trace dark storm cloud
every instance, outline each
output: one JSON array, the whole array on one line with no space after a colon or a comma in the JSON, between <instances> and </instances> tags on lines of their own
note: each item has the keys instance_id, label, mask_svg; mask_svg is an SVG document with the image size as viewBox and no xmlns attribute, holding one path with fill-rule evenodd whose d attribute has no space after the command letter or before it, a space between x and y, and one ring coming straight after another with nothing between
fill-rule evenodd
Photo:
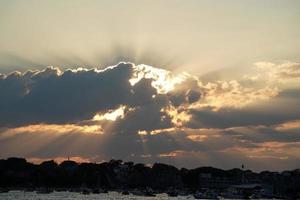
<instances>
[{"instance_id":1,"label":"dark storm cloud","mask_svg":"<svg viewBox=\"0 0 300 200\"><path fill-rule=\"evenodd\" d=\"M240 126L265 125L276 124L300 118L299 89L281 91L275 98L268 88L261 91L250 88L245 88L236 81L220 81L204 85L195 78L190 76L186 78L172 90L165 93L159 93L158 89L154 87L152 78L143 78L133 85L129 81L133 76L135 68L132 63L121 63L116 66L107 68L103 70L92 69L72 70L61 71L57 68L49 67L41 71L28 71L23 74L18 72L0 76L0 126L17 126L29 124L50 123L62 124L67 123L77 123L92 119L95 114L117 108L121 105L125 105L130 110L124 118L119 118L115 121L112 131L129 131L133 133L139 130L148 130L169 128L174 125L172 119L179 117L181 110L191 118L181 125L193 128L224 128ZM269 98L270 95L273 99L242 107L236 104L244 105L247 100L255 101L259 98ZM171 115L161 110L173 106L176 112ZM200 108L188 107L195 104L200 105ZM218 106L217 112L214 106Z\"/></svg>"},{"instance_id":2,"label":"dark storm cloud","mask_svg":"<svg viewBox=\"0 0 300 200\"><path fill-rule=\"evenodd\" d=\"M151 130L165 128L169 128L173 126L171 122L169 117L163 118L164 114L160 111L163 105L168 105L166 104L160 104L160 102L153 101L143 106L139 106L135 108L136 109L132 111L127 114L123 119L119 119L114 122L114 126L113 127L110 131L119 132L123 131L124 132L137 134L135 133L139 130Z\"/></svg>"},{"instance_id":3,"label":"dark storm cloud","mask_svg":"<svg viewBox=\"0 0 300 200\"><path fill-rule=\"evenodd\" d=\"M0 79L0 126L12 126L25 124L42 123L64 123L78 121L92 118L96 112L115 108L121 104L143 104L148 101L155 92L153 88L149 87L150 83L142 85L140 84L132 88L128 80L132 77L132 64L121 63L117 66L100 72L93 70L75 72L70 70L63 72L59 72L58 69L50 67L42 71L32 72L29 71L24 74L14 73ZM139 92L143 89L143 93ZM135 92L138 94L133 94Z\"/></svg>"},{"instance_id":4,"label":"dark storm cloud","mask_svg":"<svg viewBox=\"0 0 300 200\"><path fill-rule=\"evenodd\" d=\"M121 63L116 66L109 67L104 70L90 69L92 70L82 69L61 71L57 68L49 67L41 71L28 71L24 73L14 72L7 75L1 75L0 80L0 126L19 126L28 124L51 123L61 124L68 123L78 123L84 120L91 120L96 113L118 108L119 106L124 105L135 110L123 121L119 121L126 129L131 130L130 126L135 126L144 129L166 127L170 126L170 120L168 120L168 116L164 116L165 120L160 120L163 116L161 109L172 104L178 106L184 103L191 103L197 101L200 97L200 92L191 90L188 80L180 87L171 93L161 93L152 85L153 78L143 78L133 85L128 81L133 77L135 68L133 64L129 63ZM131 123L132 121L140 123ZM147 118L147 122L143 119ZM166 71L163 73L170 73Z\"/></svg>"}]
</instances>

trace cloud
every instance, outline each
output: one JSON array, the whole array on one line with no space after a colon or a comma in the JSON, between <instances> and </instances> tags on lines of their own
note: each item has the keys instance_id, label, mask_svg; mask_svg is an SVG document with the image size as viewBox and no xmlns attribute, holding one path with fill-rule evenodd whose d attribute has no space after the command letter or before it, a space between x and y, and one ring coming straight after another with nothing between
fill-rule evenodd
<instances>
[{"instance_id":1,"label":"cloud","mask_svg":"<svg viewBox=\"0 0 300 200\"><path fill-rule=\"evenodd\" d=\"M62 71L58 68L50 67L40 71L28 71L24 73L14 72L7 75L2 75L0 81L0 112L1 116L6 116L0 119L0 126L15 126L27 124L46 123L76 123L85 120L89 120L102 113L116 109L121 106L129 108L143 110L152 105L152 109L157 111L157 117L161 112L165 112L165 115L160 117L169 117L174 122L174 116L185 116L187 122L189 120L187 116L190 109L196 109L208 107L216 110L221 108L232 107L240 108L261 100L267 100L278 95L278 91L276 87L266 86L262 88L251 88L243 86L237 80L211 82L203 84L198 78L185 73L174 74L169 71L145 65L135 65L131 63L121 63L115 66L109 67L103 70L79 68ZM173 119L170 113L173 113Z\"/></svg>"},{"instance_id":2,"label":"cloud","mask_svg":"<svg viewBox=\"0 0 300 200\"><path fill-rule=\"evenodd\" d=\"M65 124L61 125L57 124L34 124L36 125L31 125L8 129L1 134L0 137L3 138L12 136L18 134L31 134L44 132L53 134L58 135L64 134L67 133L73 133L94 134L102 134L103 130L101 126L99 125L87 125L69 124Z\"/></svg>"},{"instance_id":3,"label":"cloud","mask_svg":"<svg viewBox=\"0 0 300 200\"><path fill-rule=\"evenodd\" d=\"M84 120L92 119L98 113L102 113L123 106L131 107L146 106L152 102L156 102L156 105L162 107L169 103L167 93L186 78L185 76L174 76L168 71L144 65L140 65L136 66L130 63L121 63L116 66L109 67L103 70L79 68L71 70L61 71L59 68L49 67L41 71L28 71L24 73L16 72L6 75L1 76L0 83L0 116L6 116L0 119L0 126L14 126L27 124L44 123L72 123ZM187 94L190 101L196 101L197 94L191 92Z\"/></svg>"},{"instance_id":4,"label":"cloud","mask_svg":"<svg viewBox=\"0 0 300 200\"><path fill-rule=\"evenodd\" d=\"M300 63L296 62L286 62L278 64L270 62L259 62L255 63L255 65L259 70L260 74L256 76L256 79L261 78L267 79L268 81L273 82L285 82L294 80L299 81L300 75Z\"/></svg>"},{"instance_id":5,"label":"cloud","mask_svg":"<svg viewBox=\"0 0 300 200\"><path fill-rule=\"evenodd\" d=\"M16 72L0 76L0 157L23 156L37 160L49 158L60 158L71 156L79 160L89 160L98 161L116 158L150 163L160 161L187 167L194 167L203 164L226 168L235 167L237 158L258 170L260 164L270 162L280 162L281 169L295 166L295 161L300 159L298 153L299 147L300 87L282 87L281 82L266 81L259 85L253 85L237 80L202 81L198 78L187 73L176 74L166 70L144 65L135 65L131 63L120 63L102 70L81 68L64 70L54 67L48 67L43 70ZM294 65L283 65L290 70L295 69Z\"/></svg>"},{"instance_id":6,"label":"cloud","mask_svg":"<svg viewBox=\"0 0 300 200\"><path fill-rule=\"evenodd\" d=\"M181 127L148 131L143 131L144 134L95 134L87 133L85 129L90 127L79 127L72 125L55 125L42 124L34 127L30 126L19 128L9 129L0 134L0 156L3 157L12 155L23 156L36 160L40 160L52 158L60 158L69 156L79 160L101 161L113 158L121 158L125 160L132 160L136 162L144 162L148 163L163 162L174 164L181 167L196 167L200 165L209 165L227 168L233 168L240 164L239 162L243 163L255 170L296 168L297 164L296 160L300 161L300 154L299 136L296 132L286 130L293 130L298 122L293 121L271 126L256 126L236 127L221 129L194 129ZM275 164L272 168L262 165L267 162Z\"/></svg>"},{"instance_id":7,"label":"cloud","mask_svg":"<svg viewBox=\"0 0 300 200\"><path fill-rule=\"evenodd\" d=\"M0 80L1 93L0 96L0 114L6 118L1 118L0 125L12 125L47 122L62 123L91 118L96 111L100 110L113 108L127 100L130 92L130 85L127 80L130 78L131 72L130 64L120 64L119 67L111 68L103 71L91 70L81 70L75 71L69 70L62 72L57 68L49 67L42 71L32 72L26 72L23 74L15 73L11 74Z\"/></svg>"},{"instance_id":8,"label":"cloud","mask_svg":"<svg viewBox=\"0 0 300 200\"><path fill-rule=\"evenodd\" d=\"M215 107L215 109L226 107L235 107L239 108L257 101L263 100L267 100L278 95L278 89L275 87L266 86L259 89L246 87L242 85L236 80L229 81L219 81L207 84L202 87L205 94L205 102L197 105L194 107L202 107L206 106Z\"/></svg>"}]
</instances>

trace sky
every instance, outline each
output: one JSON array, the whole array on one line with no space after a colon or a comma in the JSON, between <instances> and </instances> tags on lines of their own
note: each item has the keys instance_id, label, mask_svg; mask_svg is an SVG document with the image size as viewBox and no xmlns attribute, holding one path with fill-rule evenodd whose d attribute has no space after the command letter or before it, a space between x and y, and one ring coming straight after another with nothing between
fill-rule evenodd
<instances>
[{"instance_id":1,"label":"sky","mask_svg":"<svg viewBox=\"0 0 300 200\"><path fill-rule=\"evenodd\" d=\"M296 0L230 0L226 1L208 0L123 1L63 0L40 1L2 0L0 4L0 159L12 156L24 157L35 163L49 159L62 160L68 157L81 162L102 162L114 158L150 164L161 162L189 168L201 166L212 166L226 169L239 167L243 164L248 168L256 171L300 168L300 36L300 2Z\"/></svg>"}]
</instances>

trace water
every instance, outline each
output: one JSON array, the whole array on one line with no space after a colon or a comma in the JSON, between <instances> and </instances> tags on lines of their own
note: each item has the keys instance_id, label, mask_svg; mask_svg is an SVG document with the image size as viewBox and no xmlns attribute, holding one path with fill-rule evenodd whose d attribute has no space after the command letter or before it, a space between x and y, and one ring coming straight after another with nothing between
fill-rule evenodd
<instances>
[{"instance_id":1,"label":"water","mask_svg":"<svg viewBox=\"0 0 300 200\"><path fill-rule=\"evenodd\" d=\"M157 197L144 197L132 195L133 194L127 195L123 195L117 192L113 192L97 194L84 195L79 193L69 192L55 192L48 194L38 194L34 192L14 191L10 191L7 193L0 193L0 200L141 200L145 199L150 200L177 200L194 199L194 197L190 196L186 196L170 197L166 194L159 194L155 196Z\"/></svg>"}]
</instances>

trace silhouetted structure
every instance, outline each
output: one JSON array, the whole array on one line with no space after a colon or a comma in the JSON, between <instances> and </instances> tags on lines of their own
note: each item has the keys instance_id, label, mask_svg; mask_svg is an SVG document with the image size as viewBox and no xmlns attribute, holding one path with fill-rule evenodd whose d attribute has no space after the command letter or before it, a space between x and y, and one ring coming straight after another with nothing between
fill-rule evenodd
<instances>
[{"instance_id":1,"label":"silhouetted structure","mask_svg":"<svg viewBox=\"0 0 300 200\"><path fill-rule=\"evenodd\" d=\"M194 169L178 169L174 166L157 163L150 167L140 164L135 164L132 162L123 162L120 160L113 160L99 164L91 163L78 163L68 160L58 164L52 160L44 162L38 165L30 163L22 158L10 158L0 160L0 189L15 188L22 188L28 190L38 188L65 188L76 192L76 188L89 188L95 192L99 192L99 189L106 190L123 190L125 194L129 190L150 188L157 192L167 192L173 195L181 191L181 193L190 193L198 191L202 188L208 188L223 191L230 187L240 191L245 188L248 189L251 185L244 185L252 183L268 186L272 188L272 193L285 197L298 197L300 189L300 170L286 171L280 173L265 171L258 173L247 170L236 169L224 170L211 167L202 167Z\"/></svg>"}]
</instances>

